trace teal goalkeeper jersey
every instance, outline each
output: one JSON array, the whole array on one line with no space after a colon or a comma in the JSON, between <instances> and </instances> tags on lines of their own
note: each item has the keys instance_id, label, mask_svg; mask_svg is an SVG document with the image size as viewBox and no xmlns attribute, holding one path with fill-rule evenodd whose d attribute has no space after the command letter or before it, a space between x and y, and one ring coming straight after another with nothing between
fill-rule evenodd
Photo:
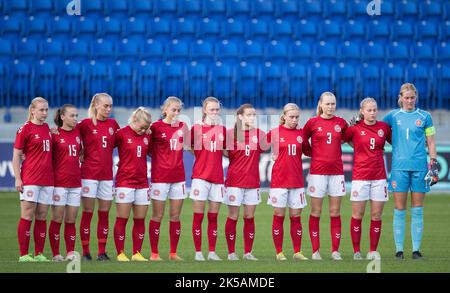
<instances>
[{"instance_id":1,"label":"teal goalkeeper jersey","mask_svg":"<svg viewBox=\"0 0 450 293\"><path fill-rule=\"evenodd\" d=\"M382 120L392 127L392 170L424 171L428 170L427 163L426 136L434 135L435 131L430 113L419 109L412 112L407 112L401 109L397 109L390 112Z\"/></svg>"}]
</instances>

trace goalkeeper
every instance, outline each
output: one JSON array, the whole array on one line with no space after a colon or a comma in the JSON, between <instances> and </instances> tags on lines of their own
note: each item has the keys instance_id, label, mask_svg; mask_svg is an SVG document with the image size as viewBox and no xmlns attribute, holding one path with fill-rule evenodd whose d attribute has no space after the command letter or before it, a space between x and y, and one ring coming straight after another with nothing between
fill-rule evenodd
<instances>
[{"instance_id":1,"label":"goalkeeper","mask_svg":"<svg viewBox=\"0 0 450 293\"><path fill-rule=\"evenodd\" d=\"M392 161L391 174L389 182L389 190L393 192L394 198L394 209L393 228L396 251L395 258L400 260L404 259L404 246L405 224L408 191L411 191L411 221L412 259L422 259L420 248L424 228L423 219L423 209L425 193L430 191L430 187L438 182L438 167L435 140L435 130L430 113L417 108L418 93L414 85L410 83L406 83L401 86L398 101L400 108L389 112L383 120L392 127ZM427 163L427 146L431 163Z\"/></svg>"}]
</instances>

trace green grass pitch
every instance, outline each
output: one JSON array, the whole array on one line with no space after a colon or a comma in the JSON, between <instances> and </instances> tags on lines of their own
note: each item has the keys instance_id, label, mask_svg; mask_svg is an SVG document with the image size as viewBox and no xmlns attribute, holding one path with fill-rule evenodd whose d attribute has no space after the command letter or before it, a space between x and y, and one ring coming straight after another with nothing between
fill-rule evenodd
<instances>
[{"instance_id":1,"label":"green grass pitch","mask_svg":"<svg viewBox=\"0 0 450 293\"><path fill-rule=\"evenodd\" d=\"M100 263L95 261L81 263L81 272L97 272L196 273L212 272L223 273L245 273L249 272L260 273L315 273L328 272L345 273L349 272L365 273L368 261L352 261L353 252L350 238L349 225L351 214L351 206L348 197L343 200L342 209L342 237L340 250L344 260L339 262L330 261L330 245L329 220L326 200L321 221L321 249L322 261L310 261L292 262L292 248L289 232L289 218L285 219L285 228L284 251L289 260L281 263L275 260L275 253L271 235L272 208L266 204L267 196L265 192L262 203L256 209L256 233L253 253L260 260L256 262L241 261L235 262L195 262L191 228L192 219L191 200L187 199L183 207L182 218L182 233L179 245L179 255L185 259L181 264L167 261L169 249L168 236L168 220L167 213L161 226L160 254L166 261L158 263L119 263L115 261L116 254L112 234L115 217L114 204L110 214L110 230L107 249L109 255L113 261ZM405 244L405 261L394 261L394 245L392 233L392 225L393 203L392 198L386 205L383 217L382 233L379 248L382 257L381 264L381 272L399 273L420 272L450 272L450 231L449 226L450 196L443 194L431 194L427 196L424 210L425 224L422 248L425 259L420 261L413 261L411 257L410 216L408 211ZM18 263L17 224L20 213L18 193L0 192L0 272L53 272L62 273L66 272L66 263ZM227 252L224 236L224 227L226 216L226 207L222 206L220 210L217 252L225 260ZM302 250L307 257L311 257L311 246L308 231L308 219L310 207L306 206L302 216L303 232ZM369 245L369 215L364 218L361 248L364 257ZM243 248L242 231L242 217L239 218L236 249L241 257ZM91 253L96 256L96 226L97 220L95 215L92 222L91 239ZM127 255L131 258L131 233L132 219L127 225L127 240L125 246ZM146 236L143 248L143 255L148 257L150 252L148 236L148 215L146 221ZM207 255L206 216L203 227L203 253ZM49 243L47 238L45 249L45 256L51 257ZM77 237L76 250L81 250L77 223ZM64 240L61 236L61 251L65 252ZM32 237L31 237L30 252L34 251Z\"/></svg>"}]
</instances>

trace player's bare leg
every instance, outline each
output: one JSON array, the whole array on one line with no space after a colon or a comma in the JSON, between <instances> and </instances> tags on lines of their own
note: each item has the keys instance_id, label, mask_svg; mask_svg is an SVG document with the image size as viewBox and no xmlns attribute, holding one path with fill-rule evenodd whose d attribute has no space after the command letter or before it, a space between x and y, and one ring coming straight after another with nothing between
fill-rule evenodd
<instances>
[{"instance_id":1,"label":"player's bare leg","mask_svg":"<svg viewBox=\"0 0 450 293\"><path fill-rule=\"evenodd\" d=\"M131 260L134 261L149 261L143 257L141 253L143 240L145 233L145 218L147 214L148 210L148 205L133 205L133 222L134 220L132 232L133 244L133 254Z\"/></svg>"},{"instance_id":2,"label":"player's bare leg","mask_svg":"<svg viewBox=\"0 0 450 293\"><path fill-rule=\"evenodd\" d=\"M313 253L312 256L312 260L320 260L322 259L319 252L320 246L320 234L319 223L322 210L323 202L323 198L311 197L311 209L309 221L309 232L312 245L312 249Z\"/></svg>"},{"instance_id":3,"label":"player's bare leg","mask_svg":"<svg viewBox=\"0 0 450 293\"><path fill-rule=\"evenodd\" d=\"M362 225L361 225L363 217L365 213L366 201L352 201L352 216L350 226L350 230L354 253L353 260L362 260L360 248L360 243L362 231Z\"/></svg>"},{"instance_id":4,"label":"player's bare leg","mask_svg":"<svg viewBox=\"0 0 450 293\"><path fill-rule=\"evenodd\" d=\"M75 225L78 212L79 208L75 206L70 206L66 205L65 209L64 222L64 235L66 247L66 254L67 252L66 260L70 261L75 260L76 256L74 252L75 243L76 237L76 230Z\"/></svg>"},{"instance_id":5,"label":"player's bare leg","mask_svg":"<svg viewBox=\"0 0 450 293\"><path fill-rule=\"evenodd\" d=\"M65 211L65 206L51 206L51 222L49 228L49 236L50 244L53 256L53 261L58 262L64 261L64 257L60 253L60 230L61 224L63 220Z\"/></svg>"},{"instance_id":6,"label":"player's bare leg","mask_svg":"<svg viewBox=\"0 0 450 293\"><path fill-rule=\"evenodd\" d=\"M244 252L243 259L247 260L251 260L255 261L258 260L252 253L252 249L255 236L255 227L254 218L256 207L256 205L244 205L244 225L243 229L244 245Z\"/></svg>"},{"instance_id":7,"label":"player's bare leg","mask_svg":"<svg viewBox=\"0 0 450 293\"><path fill-rule=\"evenodd\" d=\"M394 216L393 223L394 235L394 239L396 247L396 251L395 258L399 260L404 259L404 255L403 250L405 230L406 216L407 198L408 192L393 192L394 196Z\"/></svg>"},{"instance_id":8,"label":"player's bare leg","mask_svg":"<svg viewBox=\"0 0 450 293\"><path fill-rule=\"evenodd\" d=\"M330 226L332 244L332 260L343 260L339 252L339 248L341 236L341 221L340 212L342 197L338 196L330 196L329 199Z\"/></svg>"},{"instance_id":9,"label":"player's bare leg","mask_svg":"<svg viewBox=\"0 0 450 293\"><path fill-rule=\"evenodd\" d=\"M425 193L412 192L411 201L411 231L413 251L412 256L413 259L422 259L422 255L420 251L420 247L423 233L423 206L425 197Z\"/></svg>"},{"instance_id":10,"label":"player's bare leg","mask_svg":"<svg viewBox=\"0 0 450 293\"><path fill-rule=\"evenodd\" d=\"M181 233L181 229L180 216L184 200L180 199L174 200L170 199L170 208L169 213L170 221L169 225L170 235L170 251L169 260L181 261L184 260L177 255L177 249L178 243Z\"/></svg>"}]
</instances>

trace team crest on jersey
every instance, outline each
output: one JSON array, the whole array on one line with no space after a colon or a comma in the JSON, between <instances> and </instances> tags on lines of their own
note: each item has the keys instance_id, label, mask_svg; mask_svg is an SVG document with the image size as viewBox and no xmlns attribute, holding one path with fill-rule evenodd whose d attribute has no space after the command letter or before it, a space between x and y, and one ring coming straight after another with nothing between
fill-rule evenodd
<instances>
[{"instance_id":1,"label":"team crest on jersey","mask_svg":"<svg viewBox=\"0 0 450 293\"><path fill-rule=\"evenodd\" d=\"M77 136L76 139L77 144L80 144L81 142L80 138Z\"/></svg>"},{"instance_id":2,"label":"team crest on jersey","mask_svg":"<svg viewBox=\"0 0 450 293\"><path fill-rule=\"evenodd\" d=\"M195 189L193 192L194 196L198 196L200 192L198 189Z\"/></svg>"},{"instance_id":3,"label":"team crest on jersey","mask_svg":"<svg viewBox=\"0 0 450 293\"><path fill-rule=\"evenodd\" d=\"M310 192L313 193L314 193L316 189L315 188L314 186L310 186L309 189Z\"/></svg>"},{"instance_id":4,"label":"team crest on jersey","mask_svg":"<svg viewBox=\"0 0 450 293\"><path fill-rule=\"evenodd\" d=\"M58 202L59 202L61 198L60 195L54 195L53 197L53 201Z\"/></svg>"},{"instance_id":5,"label":"team crest on jersey","mask_svg":"<svg viewBox=\"0 0 450 293\"><path fill-rule=\"evenodd\" d=\"M160 194L160 190L159 189L155 189L153 192L153 193L155 196L159 196Z\"/></svg>"},{"instance_id":6,"label":"team crest on jersey","mask_svg":"<svg viewBox=\"0 0 450 293\"><path fill-rule=\"evenodd\" d=\"M110 127L109 130L108 130L110 135L113 135L114 133L114 131L112 127Z\"/></svg>"},{"instance_id":7,"label":"team crest on jersey","mask_svg":"<svg viewBox=\"0 0 450 293\"><path fill-rule=\"evenodd\" d=\"M384 135L384 131L381 129L379 129L377 133L379 137L383 137Z\"/></svg>"},{"instance_id":8,"label":"team crest on jersey","mask_svg":"<svg viewBox=\"0 0 450 293\"><path fill-rule=\"evenodd\" d=\"M341 132L341 127L339 125L335 125L335 128L334 128L336 132Z\"/></svg>"},{"instance_id":9,"label":"team crest on jersey","mask_svg":"<svg viewBox=\"0 0 450 293\"><path fill-rule=\"evenodd\" d=\"M417 119L415 123L417 127L421 127L423 122L421 121L423 120Z\"/></svg>"},{"instance_id":10,"label":"team crest on jersey","mask_svg":"<svg viewBox=\"0 0 450 293\"><path fill-rule=\"evenodd\" d=\"M125 194L126 193L123 192L119 193L119 197L120 199L124 199L125 198Z\"/></svg>"},{"instance_id":11,"label":"team crest on jersey","mask_svg":"<svg viewBox=\"0 0 450 293\"><path fill-rule=\"evenodd\" d=\"M366 131L361 131L360 134L361 136L365 136L366 135Z\"/></svg>"},{"instance_id":12,"label":"team crest on jersey","mask_svg":"<svg viewBox=\"0 0 450 293\"><path fill-rule=\"evenodd\" d=\"M277 203L277 198L275 197L271 197L271 200L273 204Z\"/></svg>"},{"instance_id":13,"label":"team crest on jersey","mask_svg":"<svg viewBox=\"0 0 450 293\"><path fill-rule=\"evenodd\" d=\"M353 191L352 195L354 196L352 197L358 197L359 194L358 191L354 190L356 191Z\"/></svg>"},{"instance_id":14,"label":"team crest on jersey","mask_svg":"<svg viewBox=\"0 0 450 293\"><path fill-rule=\"evenodd\" d=\"M29 197L33 197L34 193L32 190L28 190L27 192L27 196Z\"/></svg>"},{"instance_id":15,"label":"team crest on jersey","mask_svg":"<svg viewBox=\"0 0 450 293\"><path fill-rule=\"evenodd\" d=\"M61 138L60 141L61 144L64 144L65 143L65 139L63 138Z\"/></svg>"},{"instance_id":16,"label":"team crest on jersey","mask_svg":"<svg viewBox=\"0 0 450 293\"><path fill-rule=\"evenodd\" d=\"M252 138L252 142L254 143L258 143L258 139L257 136L253 136Z\"/></svg>"},{"instance_id":17,"label":"team crest on jersey","mask_svg":"<svg viewBox=\"0 0 450 293\"><path fill-rule=\"evenodd\" d=\"M177 132L178 136L182 136L183 134L183 132L180 128Z\"/></svg>"},{"instance_id":18,"label":"team crest on jersey","mask_svg":"<svg viewBox=\"0 0 450 293\"><path fill-rule=\"evenodd\" d=\"M297 136L297 142L301 144L303 141L302 136Z\"/></svg>"},{"instance_id":19,"label":"team crest on jersey","mask_svg":"<svg viewBox=\"0 0 450 293\"><path fill-rule=\"evenodd\" d=\"M237 199L236 198L234 195L230 195L229 197L229 201L232 202L233 202Z\"/></svg>"},{"instance_id":20,"label":"team crest on jersey","mask_svg":"<svg viewBox=\"0 0 450 293\"><path fill-rule=\"evenodd\" d=\"M148 145L149 142L147 137L144 137L143 141L145 145Z\"/></svg>"}]
</instances>

